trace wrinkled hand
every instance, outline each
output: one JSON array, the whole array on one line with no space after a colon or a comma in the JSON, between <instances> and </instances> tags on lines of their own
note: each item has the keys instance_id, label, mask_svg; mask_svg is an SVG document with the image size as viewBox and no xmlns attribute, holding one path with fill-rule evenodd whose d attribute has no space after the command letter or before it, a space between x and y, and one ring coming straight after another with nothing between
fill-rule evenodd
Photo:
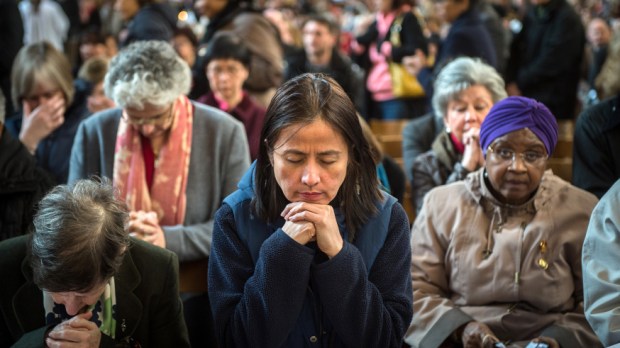
<instances>
[{"instance_id":1,"label":"wrinkled hand","mask_svg":"<svg viewBox=\"0 0 620 348\"><path fill-rule=\"evenodd\" d=\"M32 111L26 102L22 103L23 111L22 124L19 139L31 153L34 153L40 141L45 138L64 123L64 115L66 108L64 96L57 95L46 102L41 104Z\"/></svg>"},{"instance_id":2,"label":"wrinkled hand","mask_svg":"<svg viewBox=\"0 0 620 348\"><path fill-rule=\"evenodd\" d=\"M422 69L426 67L427 58L425 54L420 50L416 48L415 54L410 56L406 56L402 58L402 63L406 71L415 76L419 74Z\"/></svg>"},{"instance_id":3,"label":"wrinkled hand","mask_svg":"<svg viewBox=\"0 0 620 348\"><path fill-rule=\"evenodd\" d=\"M130 220L127 226L127 229L131 236L162 248L166 248L166 241L163 229L160 227L156 212L132 211L129 216Z\"/></svg>"},{"instance_id":4,"label":"wrinkled hand","mask_svg":"<svg viewBox=\"0 0 620 348\"><path fill-rule=\"evenodd\" d=\"M499 342L499 340L486 324L476 321L472 321L465 325L462 335L463 348L494 348L495 343Z\"/></svg>"},{"instance_id":5,"label":"wrinkled hand","mask_svg":"<svg viewBox=\"0 0 620 348\"><path fill-rule=\"evenodd\" d=\"M550 337L542 336L532 340L531 342L536 343L540 342L545 343L547 344L549 348L560 348L560 346L558 342L554 339Z\"/></svg>"},{"instance_id":6,"label":"wrinkled hand","mask_svg":"<svg viewBox=\"0 0 620 348\"><path fill-rule=\"evenodd\" d=\"M101 338L101 332L94 322L89 321L92 315L92 312L89 312L77 315L69 320L61 323L54 327L48 334L45 340L46 346L52 348L70 347L81 348L95 348L99 347Z\"/></svg>"},{"instance_id":7,"label":"wrinkled hand","mask_svg":"<svg viewBox=\"0 0 620 348\"><path fill-rule=\"evenodd\" d=\"M480 128L470 128L467 132L463 134L463 143L465 146L463 157L461 163L468 171L472 172L484 165L484 156L479 141Z\"/></svg>"},{"instance_id":8,"label":"wrinkled hand","mask_svg":"<svg viewBox=\"0 0 620 348\"><path fill-rule=\"evenodd\" d=\"M281 214L286 221L299 222L303 221L312 223L316 230L316 239L319 249L330 258L338 254L343 247L344 243L338 227L333 209L330 205L316 204L304 202L295 202L287 205Z\"/></svg>"}]
</instances>

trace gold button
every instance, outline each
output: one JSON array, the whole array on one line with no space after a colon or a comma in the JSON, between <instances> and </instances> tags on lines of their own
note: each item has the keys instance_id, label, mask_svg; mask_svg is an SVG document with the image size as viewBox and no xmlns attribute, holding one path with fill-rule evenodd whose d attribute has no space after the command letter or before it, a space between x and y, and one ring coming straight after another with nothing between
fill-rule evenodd
<instances>
[{"instance_id":1,"label":"gold button","mask_svg":"<svg viewBox=\"0 0 620 348\"><path fill-rule=\"evenodd\" d=\"M538 262L539 267L540 267L545 270L548 269L549 266L547 261L543 258L539 258L537 264Z\"/></svg>"},{"instance_id":2,"label":"gold button","mask_svg":"<svg viewBox=\"0 0 620 348\"><path fill-rule=\"evenodd\" d=\"M311 336L310 338L310 342L312 343L316 343L318 340L316 336Z\"/></svg>"}]
</instances>

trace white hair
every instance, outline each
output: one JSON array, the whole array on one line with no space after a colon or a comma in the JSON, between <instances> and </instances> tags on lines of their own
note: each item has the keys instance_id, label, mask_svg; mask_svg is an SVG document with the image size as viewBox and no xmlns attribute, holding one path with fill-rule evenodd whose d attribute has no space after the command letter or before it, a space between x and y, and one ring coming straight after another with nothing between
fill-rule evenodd
<instances>
[{"instance_id":1,"label":"white hair","mask_svg":"<svg viewBox=\"0 0 620 348\"><path fill-rule=\"evenodd\" d=\"M477 58L463 57L459 57L446 65L439 73L434 83L434 94L432 100L432 104L435 115L441 119L446 115L448 103L457 98L465 90L474 85L480 85L486 88L490 94L494 103L507 97L504 80L494 68Z\"/></svg>"},{"instance_id":2,"label":"white hair","mask_svg":"<svg viewBox=\"0 0 620 348\"><path fill-rule=\"evenodd\" d=\"M143 109L145 104L161 107L168 105L182 95L189 93L191 87L192 79L190 68L178 55L170 44L164 41L138 41L124 48L111 62L104 81L104 87L106 95L122 108L130 107L139 109Z\"/></svg>"}]
</instances>

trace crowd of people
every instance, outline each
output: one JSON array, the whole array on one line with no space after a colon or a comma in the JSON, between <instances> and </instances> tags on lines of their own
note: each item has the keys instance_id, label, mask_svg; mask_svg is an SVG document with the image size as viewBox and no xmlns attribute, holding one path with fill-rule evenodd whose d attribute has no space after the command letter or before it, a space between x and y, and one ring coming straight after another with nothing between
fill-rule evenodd
<instances>
[{"instance_id":1,"label":"crowd of people","mask_svg":"<svg viewBox=\"0 0 620 348\"><path fill-rule=\"evenodd\" d=\"M599 347L620 344L620 279L617 275L620 228L620 157L616 153L620 127L620 1L539 0L504 2L497 0L330 0L300 1L199 0L189 3L154 0L0 0L0 148L0 273L6 284L0 288L0 347L400 347L431 348L454 347ZM548 169L559 140L559 121L574 125L572 177L568 182ZM374 121L403 120L402 155L396 160L385 151L368 123ZM413 215L402 207L412 204Z\"/></svg>"}]
</instances>

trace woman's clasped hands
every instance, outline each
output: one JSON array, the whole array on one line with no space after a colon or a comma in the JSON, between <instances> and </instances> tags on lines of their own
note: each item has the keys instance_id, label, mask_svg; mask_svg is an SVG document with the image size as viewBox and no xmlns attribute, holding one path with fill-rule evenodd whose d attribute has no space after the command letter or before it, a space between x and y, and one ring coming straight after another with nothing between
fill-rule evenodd
<instances>
[{"instance_id":1,"label":"woman's clasped hands","mask_svg":"<svg viewBox=\"0 0 620 348\"><path fill-rule=\"evenodd\" d=\"M343 247L344 243L337 223L333 208L329 205L317 204L302 202L295 202L287 205L281 214L286 222L282 228L284 232L297 242L304 245L311 241L316 241L318 246L321 251L331 258L338 254Z\"/></svg>"},{"instance_id":2,"label":"woman's clasped hands","mask_svg":"<svg viewBox=\"0 0 620 348\"><path fill-rule=\"evenodd\" d=\"M130 218L127 229L131 236L157 246L164 248L166 247L166 242L163 230L159 224L158 218L156 212L132 211L129 216Z\"/></svg>"}]
</instances>

